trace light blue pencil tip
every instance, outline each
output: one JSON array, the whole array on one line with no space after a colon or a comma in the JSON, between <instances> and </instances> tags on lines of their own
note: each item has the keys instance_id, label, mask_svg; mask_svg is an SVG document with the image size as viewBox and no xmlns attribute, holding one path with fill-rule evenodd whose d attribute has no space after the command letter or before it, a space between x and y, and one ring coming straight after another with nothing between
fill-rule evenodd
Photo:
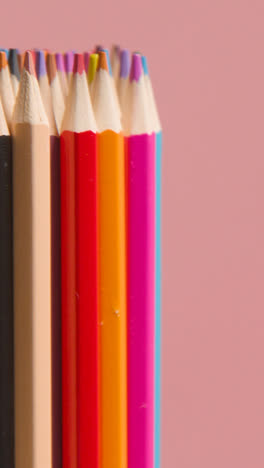
<instances>
[{"instance_id":1,"label":"light blue pencil tip","mask_svg":"<svg viewBox=\"0 0 264 468\"><path fill-rule=\"evenodd\" d=\"M148 75L149 74L148 69L147 58L144 56L142 56L142 65L143 67L144 75Z\"/></svg>"}]
</instances>

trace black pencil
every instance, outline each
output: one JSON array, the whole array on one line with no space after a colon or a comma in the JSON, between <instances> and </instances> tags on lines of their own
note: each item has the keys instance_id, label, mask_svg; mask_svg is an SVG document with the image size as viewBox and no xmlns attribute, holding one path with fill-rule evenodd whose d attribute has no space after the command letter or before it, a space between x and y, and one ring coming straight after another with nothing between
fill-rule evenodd
<instances>
[{"instance_id":1,"label":"black pencil","mask_svg":"<svg viewBox=\"0 0 264 468\"><path fill-rule=\"evenodd\" d=\"M1 102L0 103L0 467L14 468L14 382L13 359L13 303L12 254L12 164L11 141Z\"/></svg>"}]
</instances>

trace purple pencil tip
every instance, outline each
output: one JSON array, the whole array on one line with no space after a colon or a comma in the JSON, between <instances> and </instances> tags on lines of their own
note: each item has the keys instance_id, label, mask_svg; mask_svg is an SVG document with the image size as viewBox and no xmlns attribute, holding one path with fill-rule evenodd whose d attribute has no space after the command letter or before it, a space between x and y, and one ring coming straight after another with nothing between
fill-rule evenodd
<instances>
[{"instance_id":1,"label":"purple pencil tip","mask_svg":"<svg viewBox=\"0 0 264 468\"><path fill-rule=\"evenodd\" d=\"M141 55L139 54L134 53L132 56L132 61L130 75L130 81L136 80L134 81L139 81L140 78L143 72L142 66Z\"/></svg>"},{"instance_id":2,"label":"purple pencil tip","mask_svg":"<svg viewBox=\"0 0 264 468\"><path fill-rule=\"evenodd\" d=\"M130 55L128 50L127 49L123 49L121 52L120 57L120 77L122 78L126 78L129 76L130 66Z\"/></svg>"},{"instance_id":3,"label":"purple pencil tip","mask_svg":"<svg viewBox=\"0 0 264 468\"><path fill-rule=\"evenodd\" d=\"M38 79L46 74L46 68L45 55L43 51L42 50L38 50L36 53L36 71Z\"/></svg>"},{"instance_id":4,"label":"purple pencil tip","mask_svg":"<svg viewBox=\"0 0 264 468\"><path fill-rule=\"evenodd\" d=\"M64 61L63 57L61 53L56 53L55 58L56 56L56 62L57 70L63 72L65 71Z\"/></svg>"},{"instance_id":5,"label":"purple pencil tip","mask_svg":"<svg viewBox=\"0 0 264 468\"><path fill-rule=\"evenodd\" d=\"M67 73L69 73L73 71L74 57L74 53L71 51L67 51L64 56L65 60L65 68Z\"/></svg>"}]
</instances>

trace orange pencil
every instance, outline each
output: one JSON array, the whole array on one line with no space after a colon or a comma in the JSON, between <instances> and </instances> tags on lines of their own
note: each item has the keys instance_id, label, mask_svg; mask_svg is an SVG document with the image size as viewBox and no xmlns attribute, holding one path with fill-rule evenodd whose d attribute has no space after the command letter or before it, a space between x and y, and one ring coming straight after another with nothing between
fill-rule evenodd
<instances>
[{"instance_id":1,"label":"orange pencil","mask_svg":"<svg viewBox=\"0 0 264 468\"><path fill-rule=\"evenodd\" d=\"M99 208L99 300L100 330L100 401L101 423L100 456L100 465L104 468L126 468L127 464L127 367L126 344L126 259L125 236L125 207L124 140L118 111L113 91L113 86L108 68L107 59L105 52L99 52L99 59L95 82L93 98L94 111L99 133L98 140Z\"/></svg>"}]
</instances>

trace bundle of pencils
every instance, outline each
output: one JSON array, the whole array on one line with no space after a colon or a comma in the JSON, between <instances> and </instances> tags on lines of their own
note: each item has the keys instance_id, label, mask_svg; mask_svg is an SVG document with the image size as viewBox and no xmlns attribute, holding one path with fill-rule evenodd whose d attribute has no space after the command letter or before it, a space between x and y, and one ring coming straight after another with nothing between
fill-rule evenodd
<instances>
[{"instance_id":1,"label":"bundle of pencils","mask_svg":"<svg viewBox=\"0 0 264 468\"><path fill-rule=\"evenodd\" d=\"M55 54L47 50L34 50L23 53L15 49L0 49L0 358L0 466L4 468L160 468L161 280L161 169L162 133L146 58L142 55L114 46L110 56L107 49L97 45L93 51L81 54L71 51Z\"/></svg>"}]
</instances>

